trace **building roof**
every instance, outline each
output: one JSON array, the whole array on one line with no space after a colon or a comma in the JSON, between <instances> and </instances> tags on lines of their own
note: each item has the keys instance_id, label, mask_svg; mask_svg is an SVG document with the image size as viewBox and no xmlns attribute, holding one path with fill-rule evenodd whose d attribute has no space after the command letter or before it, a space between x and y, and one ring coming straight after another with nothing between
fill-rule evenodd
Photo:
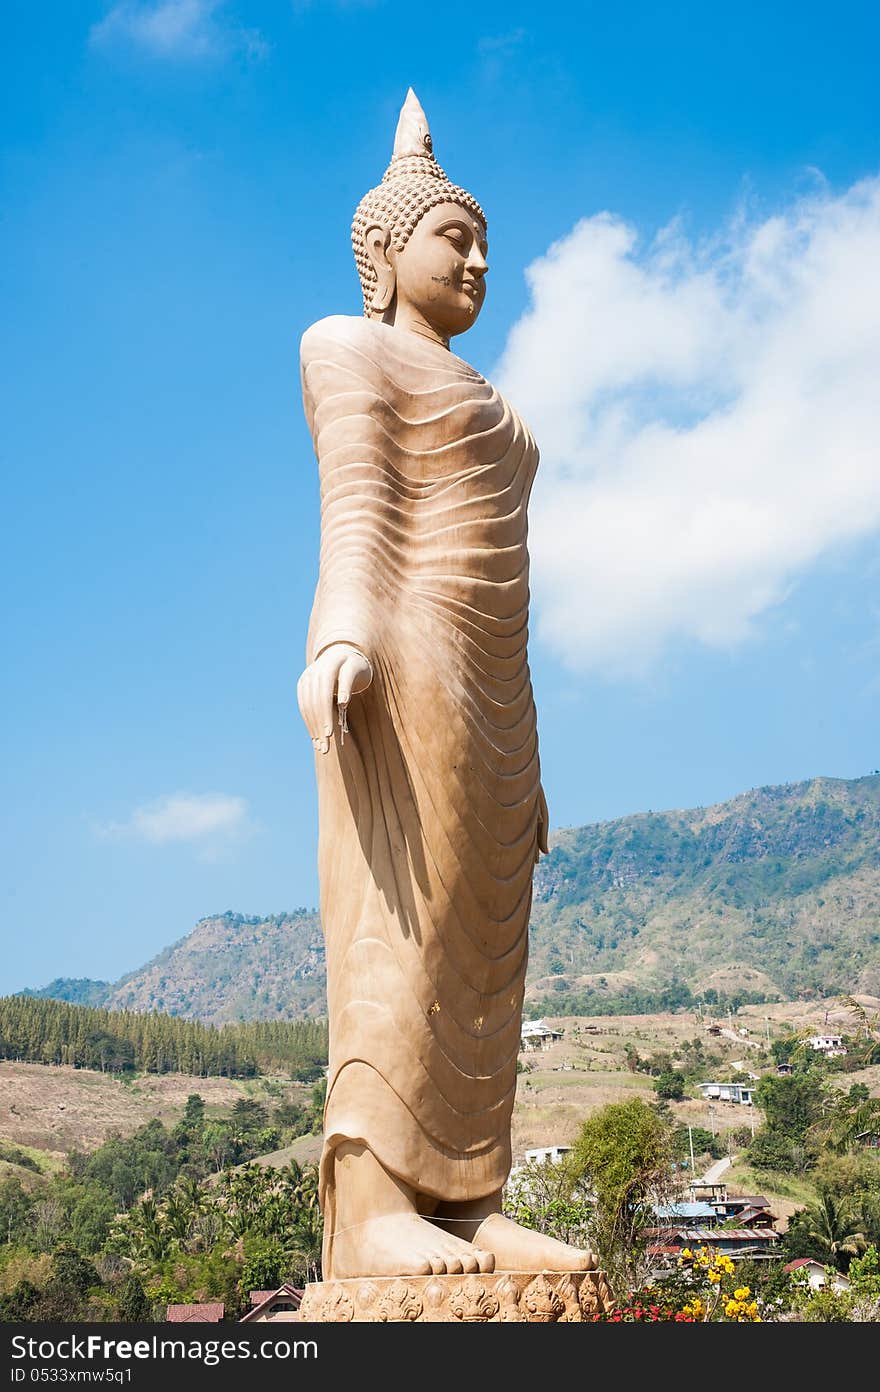
<instances>
[{"instance_id":1,"label":"building roof","mask_svg":"<svg viewBox=\"0 0 880 1392\"><path fill-rule=\"evenodd\" d=\"M735 1204L742 1208L748 1207L762 1209L771 1207L769 1199L763 1195L728 1195L723 1202L728 1206Z\"/></svg>"},{"instance_id":2,"label":"building roof","mask_svg":"<svg viewBox=\"0 0 880 1392\"><path fill-rule=\"evenodd\" d=\"M815 1259L814 1258L798 1258L791 1261L784 1265L783 1271L789 1272L809 1266L816 1266L824 1271L824 1264Z\"/></svg>"},{"instance_id":3,"label":"building roof","mask_svg":"<svg viewBox=\"0 0 880 1392\"><path fill-rule=\"evenodd\" d=\"M681 1202L664 1205L658 1204L653 1205L653 1212L658 1219L686 1220L713 1219L718 1217L716 1209L706 1202L692 1201L688 1202Z\"/></svg>"},{"instance_id":4,"label":"building roof","mask_svg":"<svg viewBox=\"0 0 880 1392\"><path fill-rule=\"evenodd\" d=\"M742 1227L772 1226L775 1220L775 1216L769 1209L746 1208L732 1215Z\"/></svg>"},{"instance_id":5,"label":"building roof","mask_svg":"<svg viewBox=\"0 0 880 1392\"><path fill-rule=\"evenodd\" d=\"M644 1230L646 1234L668 1242L672 1240L687 1244L704 1244L708 1246L716 1246L727 1241L774 1242L780 1237L773 1228L741 1228L735 1229L696 1227L687 1227L673 1223L663 1227L653 1226Z\"/></svg>"},{"instance_id":6,"label":"building roof","mask_svg":"<svg viewBox=\"0 0 880 1392\"><path fill-rule=\"evenodd\" d=\"M677 1229L679 1236L690 1242L704 1242L710 1245L727 1240L751 1240L774 1241L778 1240L778 1235L773 1228L743 1228L735 1229L711 1228Z\"/></svg>"},{"instance_id":7,"label":"building roof","mask_svg":"<svg viewBox=\"0 0 880 1392\"><path fill-rule=\"evenodd\" d=\"M214 1323L222 1321L225 1307L223 1302L205 1302L189 1304L172 1304L167 1307L166 1321L173 1323Z\"/></svg>"},{"instance_id":8,"label":"building roof","mask_svg":"<svg viewBox=\"0 0 880 1392\"><path fill-rule=\"evenodd\" d=\"M247 1322L256 1321L259 1315L270 1308L279 1299L289 1300L296 1310L300 1307L304 1292L302 1288L296 1288L289 1283L285 1283L274 1291L252 1291L250 1295L252 1307L243 1317L240 1322ZM255 1297L264 1297L256 1301Z\"/></svg>"}]
</instances>

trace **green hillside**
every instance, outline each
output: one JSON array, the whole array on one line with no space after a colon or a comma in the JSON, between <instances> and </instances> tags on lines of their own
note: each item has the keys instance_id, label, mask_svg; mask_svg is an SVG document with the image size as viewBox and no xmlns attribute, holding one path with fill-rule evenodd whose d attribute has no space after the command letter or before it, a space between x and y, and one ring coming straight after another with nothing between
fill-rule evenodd
<instances>
[{"instance_id":1,"label":"green hillside","mask_svg":"<svg viewBox=\"0 0 880 1392\"><path fill-rule=\"evenodd\" d=\"M536 872L530 977L532 992L596 989L604 976L608 989L682 982L697 992L711 988L784 994L880 991L880 775L855 780L817 779L800 784L756 789L715 807L626 817L612 822L556 832L551 853Z\"/></svg>"},{"instance_id":2,"label":"green hillside","mask_svg":"<svg viewBox=\"0 0 880 1392\"><path fill-rule=\"evenodd\" d=\"M860 992L880 994L880 774L853 780L827 779L756 789L714 807L638 815L553 833L550 853L536 870L528 1002L559 1014L611 1007L660 1009L687 990L764 998ZM326 1010L324 949L317 913L300 910L263 919L230 913L202 920L189 935L109 988L103 983L61 982L40 993L133 1011L158 1010L211 1023L324 1015Z\"/></svg>"}]
</instances>

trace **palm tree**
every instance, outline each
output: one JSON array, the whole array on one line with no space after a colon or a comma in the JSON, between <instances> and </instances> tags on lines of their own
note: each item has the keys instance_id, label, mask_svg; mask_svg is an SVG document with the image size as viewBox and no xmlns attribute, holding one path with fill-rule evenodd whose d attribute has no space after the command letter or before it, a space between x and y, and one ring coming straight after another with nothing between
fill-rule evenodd
<instances>
[{"instance_id":1,"label":"palm tree","mask_svg":"<svg viewBox=\"0 0 880 1392\"><path fill-rule=\"evenodd\" d=\"M165 1229L170 1236L177 1242L180 1247L184 1247L192 1231L194 1211L183 1192L179 1189L174 1189L167 1197L164 1204L162 1217Z\"/></svg>"},{"instance_id":2,"label":"palm tree","mask_svg":"<svg viewBox=\"0 0 880 1392\"><path fill-rule=\"evenodd\" d=\"M859 1218L846 1200L834 1198L832 1194L824 1193L820 1198L819 1202L806 1210L804 1215L809 1236L828 1253L832 1263L840 1270L845 1270L848 1265L848 1259L863 1252L868 1245L865 1233L858 1229Z\"/></svg>"},{"instance_id":3,"label":"palm tree","mask_svg":"<svg viewBox=\"0 0 880 1392\"><path fill-rule=\"evenodd\" d=\"M850 996L844 998L844 1002L854 1015L857 1027L857 1034L864 1039L864 1047L857 1052L858 1062L863 1068L880 1061L880 1011L869 1012L861 1002Z\"/></svg>"},{"instance_id":4,"label":"palm tree","mask_svg":"<svg viewBox=\"0 0 880 1392\"><path fill-rule=\"evenodd\" d=\"M861 1135L867 1132L880 1131L880 1099L851 1093L839 1096L819 1127L822 1138L836 1153L843 1153L853 1148Z\"/></svg>"},{"instance_id":5,"label":"palm tree","mask_svg":"<svg viewBox=\"0 0 880 1392\"><path fill-rule=\"evenodd\" d=\"M169 1235L164 1227L159 1209L152 1195L148 1195L132 1208L130 1216L131 1224L132 1244L136 1255L149 1257L155 1260L162 1260L167 1254L169 1243Z\"/></svg>"},{"instance_id":6,"label":"palm tree","mask_svg":"<svg viewBox=\"0 0 880 1392\"><path fill-rule=\"evenodd\" d=\"M320 1209L316 1208L303 1208L291 1236L291 1256L296 1267L305 1273L307 1281L316 1281L320 1279L323 1230L323 1223Z\"/></svg>"}]
</instances>

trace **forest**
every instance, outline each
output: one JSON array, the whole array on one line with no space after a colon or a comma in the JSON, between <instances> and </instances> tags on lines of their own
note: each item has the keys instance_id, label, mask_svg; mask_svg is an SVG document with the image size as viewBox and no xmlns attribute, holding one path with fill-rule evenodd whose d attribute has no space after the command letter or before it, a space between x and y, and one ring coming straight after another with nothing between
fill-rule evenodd
<instances>
[{"instance_id":1,"label":"forest","mask_svg":"<svg viewBox=\"0 0 880 1392\"><path fill-rule=\"evenodd\" d=\"M45 1175L25 1152L9 1148L4 1158L18 1166L18 1172L0 1180L0 1321L128 1321L164 1319L168 1303L223 1299L228 1319L239 1317L248 1307L250 1290L273 1288L288 1280L300 1285L318 1271L322 1238L315 1166L292 1163L278 1170L252 1164L252 1158L320 1128L325 1084L322 1078L303 1105L282 1100L272 1111L253 1099L239 1098L228 1118L210 1118L200 1095L191 1094L180 1121L169 1128L156 1118L128 1137L112 1136L92 1153L72 1151L60 1172Z\"/></svg>"},{"instance_id":2,"label":"forest","mask_svg":"<svg viewBox=\"0 0 880 1392\"><path fill-rule=\"evenodd\" d=\"M18 995L0 998L0 1059L94 1069L104 1072L184 1073L200 1077L215 1076L245 1078L266 1072L287 1072L291 1078L308 1082L320 1076L328 1060L327 1020L255 1022L215 1027L156 1012L144 1013L113 1011L30 996Z\"/></svg>"}]
</instances>

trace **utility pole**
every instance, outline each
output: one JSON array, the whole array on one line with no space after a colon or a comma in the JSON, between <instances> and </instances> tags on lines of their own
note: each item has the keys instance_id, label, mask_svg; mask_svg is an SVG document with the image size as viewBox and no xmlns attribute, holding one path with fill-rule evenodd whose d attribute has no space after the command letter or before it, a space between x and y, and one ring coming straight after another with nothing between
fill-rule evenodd
<instances>
[{"instance_id":1,"label":"utility pole","mask_svg":"<svg viewBox=\"0 0 880 1392\"><path fill-rule=\"evenodd\" d=\"M690 1160L692 1180L692 1184L695 1183L695 1163L693 1143L692 1132L692 1126L688 1125L689 1144L690 1152Z\"/></svg>"}]
</instances>

